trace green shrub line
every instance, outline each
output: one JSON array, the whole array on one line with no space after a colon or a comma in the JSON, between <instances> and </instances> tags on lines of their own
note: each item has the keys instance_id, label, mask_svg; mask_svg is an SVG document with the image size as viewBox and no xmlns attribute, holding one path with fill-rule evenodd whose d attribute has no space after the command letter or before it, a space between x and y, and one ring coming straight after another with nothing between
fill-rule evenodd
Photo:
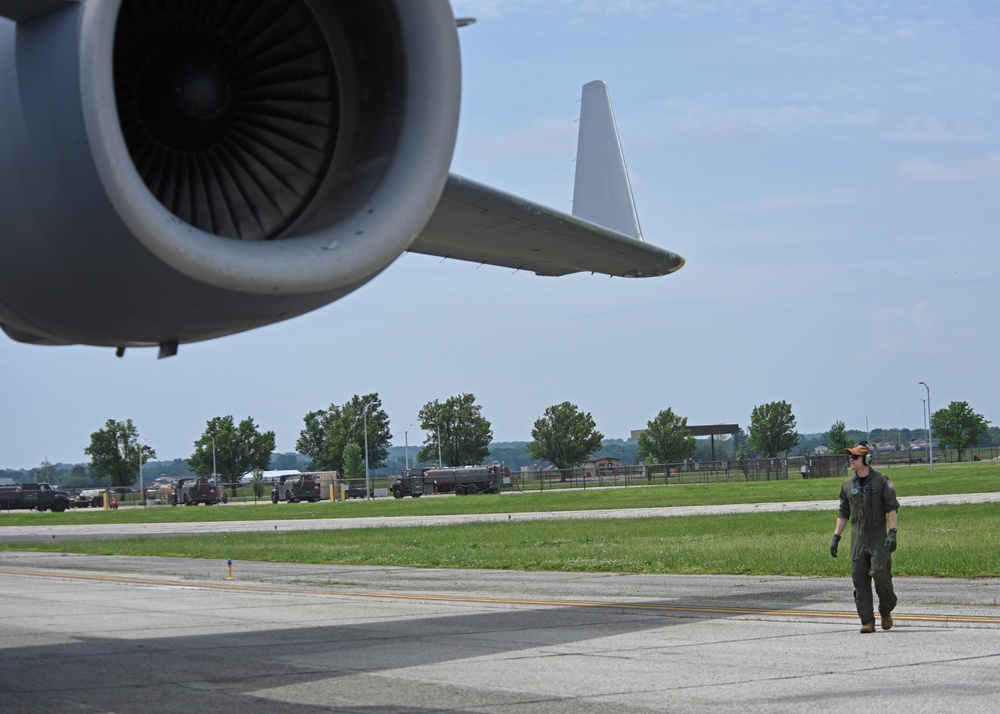
<instances>
[{"instance_id":1,"label":"green shrub line","mask_svg":"<svg viewBox=\"0 0 1000 714\"><path fill-rule=\"evenodd\" d=\"M118 522L131 522L116 516L174 514L173 520L230 520L229 512L263 512L261 519L478 513L510 514L511 518L489 523L296 532L264 531L206 536L0 544L0 550L43 551L330 564L542 571L823 576L849 576L849 550L843 547L839 559L830 558L828 547L836 515L835 510L735 515L534 521L519 521L517 513L548 510L575 510L809 500L836 499L840 480L793 481L634 488L597 491L323 504L266 505L257 507L165 508L92 514ZM893 559L896 576L1000 577L1000 503L900 508L900 547ZM900 496L1000 491L1000 465L937 467L934 474L910 468L903 473L890 472ZM40 523L48 514L20 514L19 524Z\"/></svg>"}]
</instances>

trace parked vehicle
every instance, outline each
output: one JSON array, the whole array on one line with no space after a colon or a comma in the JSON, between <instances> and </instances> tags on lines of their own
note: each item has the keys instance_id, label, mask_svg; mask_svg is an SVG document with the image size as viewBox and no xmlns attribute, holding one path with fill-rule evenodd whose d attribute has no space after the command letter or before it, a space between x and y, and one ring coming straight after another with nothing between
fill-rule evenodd
<instances>
[{"instance_id":1,"label":"parked vehicle","mask_svg":"<svg viewBox=\"0 0 1000 714\"><path fill-rule=\"evenodd\" d=\"M105 489L84 489L75 497L74 502L75 507L80 508L95 507L100 508L104 507Z\"/></svg>"},{"instance_id":2,"label":"parked vehicle","mask_svg":"<svg viewBox=\"0 0 1000 714\"><path fill-rule=\"evenodd\" d=\"M272 504L283 500L293 504L300 501L318 502L320 498L320 481L309 474L298 475L290 474L280 476L271 493Z\"/></svg>"},{"instance_id":3,"label":"parked vehicle","mask_svg":"<svg viewBox=\"0 0 1000 714\"><path fill-rule=\"evenodd\" d=\"M504 478L509 479L509 470L501 464L495 464L491 466L468 466L452 468L416 468L407 470L391 484L390 489L395 498L402 498L406 496L419 497L424 494L443 493L454 493L458 495L472 495L480 493L499 493Z\"/></svg>"},{"instance_id":4,"label":"parked vehicle","mask_svg":"<svg viewBox=\"0 0 1000 714\"><path fill-rule=\"evenodd\" d=\"M177 505L179 501L184 505L196 505L200 503L207 505L213 505L219 502L219 496L216 487L210 480L204 478L190 479L177 479L174 491L171 495L171 505Z\"/></svg>"},{"instance_id":5,"label":"parked vehicle","mask_svg":"<svg viewBox=\"0 0 1000 714\"><path fill-rule=\"evenodd\" d=\"M365 481L361 480L353 482L345 480L342 484L342 487L345 497L349 499L356 498L362 499L366 497ZM374 488L371 488L368 492L369 498L374 498Z\"/></svg>"},{"instance_id":6,"label":"parked vehicle","mask_svg":"<svg viewBox=\"0 0 1000 714\"><path fill-rule=\"evenodd\" d=\"M35 509L39 511L51 510L55 512L64 512L70 505L70 498L67 492L55 489L47 483L31 483L12 486L0 486L0 509L12 510L17 509Z\"/></svg>"}]
</instances>

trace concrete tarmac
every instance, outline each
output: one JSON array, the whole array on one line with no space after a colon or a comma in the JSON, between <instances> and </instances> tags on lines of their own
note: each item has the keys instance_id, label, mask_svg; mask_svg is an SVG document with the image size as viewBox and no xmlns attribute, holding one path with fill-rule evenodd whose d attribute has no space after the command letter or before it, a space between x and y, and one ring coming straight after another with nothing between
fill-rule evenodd
<instances>
[{"instance_id":1,"label":"concrete tarmac","mask_svg":"<svg viewBox=\"0 0 1000 714\"><path fill-rule=\"evenodd\" d=\"M0 552L0 710L6 712L237 712L244 714L316 712L466 712L590 714L613 712L823 712L884 709L908 712L1000 712L1000 580L895 579L900 602L893 630L860 635L848 578L674 576L438 570L234 562L232 581L225 561Z\"/></svg>"}]
</instances>

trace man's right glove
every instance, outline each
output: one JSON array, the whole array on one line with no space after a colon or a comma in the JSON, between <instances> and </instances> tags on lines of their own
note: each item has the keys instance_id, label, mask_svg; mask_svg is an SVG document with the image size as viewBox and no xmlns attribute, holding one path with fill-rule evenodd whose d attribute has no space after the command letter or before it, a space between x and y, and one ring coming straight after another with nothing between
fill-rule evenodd
<instances>
[{"instance_id":1,"label":"man's right glove","mask_svg":"<svg viewBox=\"0 0 1000 714\"><path fill-rule=\"evenodd\" d=\"M841 535L834 534L830 547L831 556L835 558L838 557L838 549L839 543L841 539Z\"/></svg>"},{"instance_id":2,"label":"man's right glove","mask_svg":"<svg viewBox=\"0 0 1000 714\"><path fill-rule=\"evenodd\" d=\"M887 533L887 535L884 546L890 550L890 552L895 552L897 545L897 528L890 528Z\"/></svg>"}]
</instances>

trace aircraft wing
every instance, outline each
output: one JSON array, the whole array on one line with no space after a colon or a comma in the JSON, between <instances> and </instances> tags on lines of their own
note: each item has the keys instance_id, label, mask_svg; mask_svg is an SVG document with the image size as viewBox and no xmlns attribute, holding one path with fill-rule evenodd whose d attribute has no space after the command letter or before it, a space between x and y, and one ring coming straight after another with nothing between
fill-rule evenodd
<instances>
[{"instance_id":1,"label":"aircraft wing","mask_svg":"<svg viewBox=\"0 0 1000 714\"><path fill-rule=\"evenodd\" d=\"M449 0L277 0L190 2L116 2L112 0L0 0L0 329L15 340L36 345L85 344L116 348L159 346L161 356L174 355L180 344L211 339L279 322L335 302L376 277L404 252L409 251L555 276L578 272L637 277L665 275L684 265L681 256L643 242L605 83L593 81L583 87L572 216L450 173L460 114L461 62L457 28L470 22L454 16Z\"/></svg>"},{"instance_id":2,"label":"aircraft wing","mask_svg":"<svg viewBox=\"0 0 1000 714\"><path fill-rule=\"evenodd\" d=\"M539 275L556 276L585 271L625 277L662 276L678 270L685 262L680 256L613 230L484 185L455 174L450 174L441 199L429 222L409 250L418 253L531 271Z\"/></svg>"}]
</instances>

